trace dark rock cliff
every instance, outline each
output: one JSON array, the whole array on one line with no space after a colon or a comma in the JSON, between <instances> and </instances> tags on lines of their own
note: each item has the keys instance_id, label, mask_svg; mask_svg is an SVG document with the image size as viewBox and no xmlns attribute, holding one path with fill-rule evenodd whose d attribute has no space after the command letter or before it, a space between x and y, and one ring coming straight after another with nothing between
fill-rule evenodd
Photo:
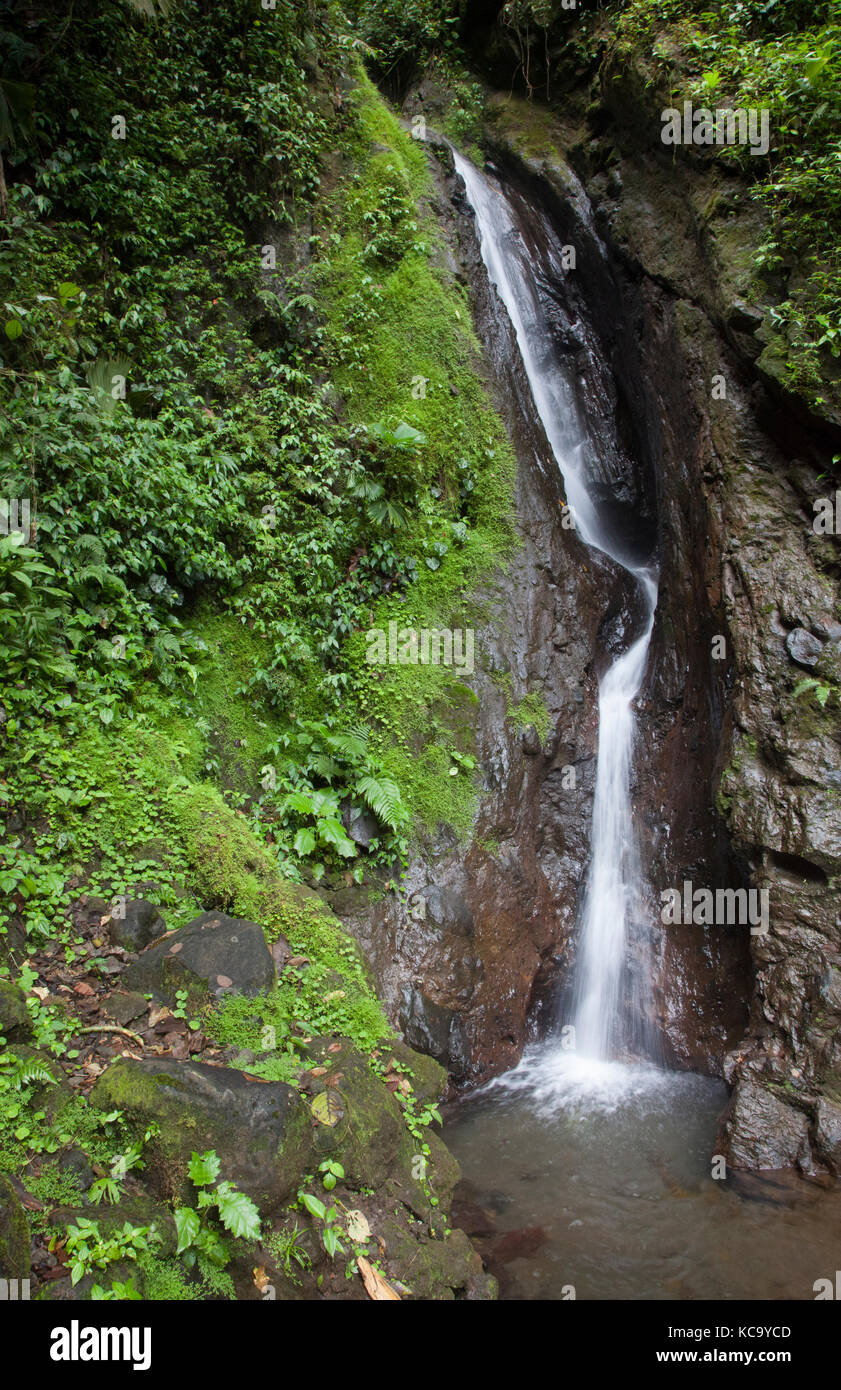
<instances>
[{"instance_id":1,"label":"dark rock cliff","mask_svg":"<svg viewBox=\"0 0 841 1390\"><path fill-rule=\"evenodd\" d=\"M710 166L686 168L656 149L640 147L633 103L626 91L621 108L601 111L601 134L540 114L542 140L533 139L534 111L516 100L499 99L493 146L567 232L574 214L574 166L594 207L596 229L608 247L616 296L612 303L586 276L587 256L580 258L582 291L614 371L616 419L655 483L661 563L660 603L640 721L646 749L637 759L636 806L652 888L739 885L768 890L771 917L767 934L741 927L663 927L658 995L668 1052L677 1065L722 1068L735 1089L720 1140L735 1167L839 1168L841 993L838 982L841 929L833 887L840 860L839 731L835 715L793 692L806 674L833 684L841 663L837 538L813 533L814 502L827 490L821 476L840 443L834 426L785 390L764 364L762 310L751 303L751 247L757 240L756 214L737 198L736 181Z\"/></svg>"}]
</instances>

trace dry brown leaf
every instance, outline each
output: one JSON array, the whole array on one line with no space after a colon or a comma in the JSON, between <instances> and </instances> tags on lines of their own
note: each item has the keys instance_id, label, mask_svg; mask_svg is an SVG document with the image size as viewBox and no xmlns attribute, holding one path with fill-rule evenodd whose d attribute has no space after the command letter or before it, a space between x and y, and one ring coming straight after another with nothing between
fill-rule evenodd
<instances>
[{"instance_id":1,"label":"dry brown leaf","mask_svg":"<svg viewBox=\"0 0 841 1390\"><path fill-rule=\"evenodd\" d=\"M253 1284L262 1292L269 1282L265 1267L253 1267Z\"/></svg>"},{"instance_id":2,"label":"dry brown leaf","mask_svg":"<svg viewBox=\"0 0 841 1390\"><path fill-rule=\"evenodd\" d=\"M377 1272L365 1258L360 1256L357 1260L357 1265L365 1286L366 1291L371 1299L375 1301L395 1300L400 1302L400 1297L381 1275Z\"/></svg>"}]
</instances>

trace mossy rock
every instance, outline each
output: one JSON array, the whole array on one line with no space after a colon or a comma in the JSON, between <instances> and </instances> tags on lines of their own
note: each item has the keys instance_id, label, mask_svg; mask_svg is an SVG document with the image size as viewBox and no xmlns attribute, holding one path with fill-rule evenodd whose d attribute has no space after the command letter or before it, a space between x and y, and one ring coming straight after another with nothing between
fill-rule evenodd
<instances>
[{"instance_id":1,"label":"mossy rock","mask_svg":"<svg viewBox=\"0 0 841 1390\"><path fill-rule=\"evenodd\" d=\"M495 1282L484 1273L482 1262L463 1230L452 1230L444 1240L420 1240L397 1218L388 1218L379 1229L387 1250L387 1270L389 1279L398 1281L405 1291L403 1297L426 1300L451 1301L458 1297L478 1299L491 1299L495 1297Z\"/></svg>"},{"instance_id":2,"label":"mossy rock","mask_svg":"<svg viewBox=\"0 0 841 1390\"><path fill-rule=\"evenodd\" d=\"M399 1064L409 1068L414 1092L421 1103L435 1103L442 1099L447 1085L447 1073L445 1068L431 1056L419 1053L401 1041L393 1040L384 1042L381 1047L383 1057L393 1056Z\"/></svg>"},{"instance_id":3,"label":"mossy rock","mask_svg":"<svg viewBox=\"0 0 841 1390\"><path fill-rule=\"evenodd\" d=\"M272 853L257 839L244 817L230 809L216 789L204 783L172 793L171 808L191 866L192 885L199 900L219 905L224 910L260 923L269 943L284 935L294 950L319 959L336 956L340 950L345 952L359 978L374 996L372 971L356 941L315 891L282 877ZM383 1032L388 1027L383 1017Z\"/></svg>"},{"instance_id":4,"label":"mossy rock","mask_svg":"<svg viewBox=\"0 0 841 1390\"><path fill-rule=\"evenodd\" d=\"M264 1215L272 1212L294 1193L312 1158L312 1121L296 1090L282 1082L262 1082L230 1068L165 1059L153 1060L118 1059L100 1076L89 1097L91 1106L107 1111L118 1109L144 1126L154 1120L160 1131L144 1148L149 1184L161 1196L192 1202L196 1194L186 1172L192 1151L214 1150L221 1161L221 1175L249 1195Z\"/></svg>"},{"instance_id":5,"label":"mossy rock","mask_svg":"<svg viewBox=\"0 0 841 1390\"><path fill-rule=\"evenodd\" d=\"M373 1074L367 1059L346 1039L323 1037L311 1041L307 1051L318 1069L326 1069L320 1077L309 1073L309 1083L316 1091L312 1101L318 1110L320 1092L336 1098L341 1108L341 1116L335 1124L323 1124L314 1116L314 1146L319 1159L335 1158L345 1170L345 1181L350 1188L379 1188L391 1178L408 1185L411 1181L412 1165L418 1146L407 1129L401 1107L381 1080Z\"/></svg>"},{"instance_id":6,"label":"mossy rock","mask_svg":"<svg viewBox=\"0 0 841 1390\"><path fill-rule=\"evenodd\" d=\"M25 1211L8 1177L0 1172L0 1279L19 1279L28 1278L30 1273L30 1236Z\"/></svg>"},{"instance_id":7,"label":"mossy rock","mask_svg":"<svg viewBox=\"0 0 841 1390\"><path fill-rule=\"evenodd\" d=\"M61 1301L84 1302L91 1301L93 1287L97 1285L107 1292L111 1290L113 1283L125 1284L131 1280L137 1293L143 1298L146 1293L146 1282L143 1270L136 1261L122 1260L110 1264L101 1270L97 1269L83 1276L76 1285L72 1285L69 1274L66 1278L51 1281L43 1286L37 1296L37 1301L57 1302Z\"/></svg>"},{"instance_id":8,"label":"mossy rock","mask_svg":"<svg viewBox=\"0 0 841 1390\"><path fill-rule=\"evenodd\" d=\"M24 993L18 986L11 982L0 980L0 1037L4 1037L7 1041L23 1041L32 1036L32 1027Z\"/></svg>"}]
</instances>

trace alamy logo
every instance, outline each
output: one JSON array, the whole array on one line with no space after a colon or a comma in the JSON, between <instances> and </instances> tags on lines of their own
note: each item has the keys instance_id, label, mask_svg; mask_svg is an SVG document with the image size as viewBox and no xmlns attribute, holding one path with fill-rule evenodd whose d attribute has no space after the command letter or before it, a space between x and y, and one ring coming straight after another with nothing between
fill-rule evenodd
<instances>
[{"instance_id":1,"label":"alamy logo","mask_svg":"<svg viewBox=\"0 0 841 1390\"><path fill-rule=\"evenodd\" d=\"M683 882L682 890L668 889L661 892L661 921L667 925L714 925L719 926L750 925L752 935L767 935L769 923L769 889L725 889L693 888L692 881Z\"/></svg>"},{"instance_id":2,"label":"alamy logo","mask_svg":"<svg viewBox=\"0 0 841 1390\"><path fill-rule=\"evenodd\" d=\"M749 145L751 155L767 155L770 146L768 109L719 108L714 111L705 107L694 109L691 101L685 101L682 112L676 108L665 108L661 113L661 141L667 145Z\"/></svg>"},{"instance_id":3,"label":"alamy logo","mask_svg":"<svg viewBox=\"0 0 841 1390\"><path fill-rule=\"evenodd\" d=\"M812 523L812 529L815 534L841 534L841 490L836 490L834 497L822 497L815 500L812 505L816 514Z\"/></svg>"},{"instance_id":4,"label":"alamy logo","mask_svg":"<svg viewBox=\"0 0 841 1390\"><path fill-rule=\"evenodd\" d=\"M471 675L474 669L474 630L400 628L395 620L388 624L388 631L373 627L366 635L366 660L368 664L433 665L452 666Z\"/></svg>"},{"instance_id":5,"label":"alamy logo","mask_svg":"<svg viewBox=\"0 0 841 1390\"><path fill-rule=\"evenodd\" d=\"M52 1329L50 1355L53 1361L125 1361L133 1363L133 1370L148 1370L151 1364L151 1328L82 1326L74 1318L68 1327L56 1327Z\"/></svg>"},{"instance_id":6,"label":"alamy logo","mask_svg":"<svg viewBox=\"0 0 841 1390\"><path fill-rule=\"evenodd\" d=\"M26 1278L21 1280L0 1278L0 1301L30 1301L30 1279Z\"/></svg>"},{"instance_id":7,"label":"alamy logo","mask_svg":"<svg viewBox=\"0 0 841 1390\"><path fill-rule=\"evenodd\" d=\"M0 498L0 535L22 534L28 542L31 534L31 503L29 498Z\"/></svg>"}]
</instances>

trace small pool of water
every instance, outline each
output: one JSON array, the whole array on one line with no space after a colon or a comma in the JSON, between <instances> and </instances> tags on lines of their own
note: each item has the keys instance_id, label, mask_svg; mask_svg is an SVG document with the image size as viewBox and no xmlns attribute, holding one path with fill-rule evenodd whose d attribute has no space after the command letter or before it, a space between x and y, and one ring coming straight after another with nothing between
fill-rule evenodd
<instances>
[{"instance_id":1,"label":"small pool of water","mask_svg":"<svg viewBox=\"0 0 841 1390\"><path fill-rule=\"evenodd\" d=\"M445 1139L462 1166L465 1196L454 1216L470 1233L499 1281L501 1297L513 1299L562 1299L573 1285L577 1299L667 1300L742 1299L814 1299L813 1283L841 1269L841 1188L780 1173L768 1175L731 1174L725 1182L711 1177L718 1116L727 1100L727 1087L712 1078L617 1063L586 1063L556 1046L529 1048L520 1065L448 1111Z\"/></svg>"}]
</instances>

